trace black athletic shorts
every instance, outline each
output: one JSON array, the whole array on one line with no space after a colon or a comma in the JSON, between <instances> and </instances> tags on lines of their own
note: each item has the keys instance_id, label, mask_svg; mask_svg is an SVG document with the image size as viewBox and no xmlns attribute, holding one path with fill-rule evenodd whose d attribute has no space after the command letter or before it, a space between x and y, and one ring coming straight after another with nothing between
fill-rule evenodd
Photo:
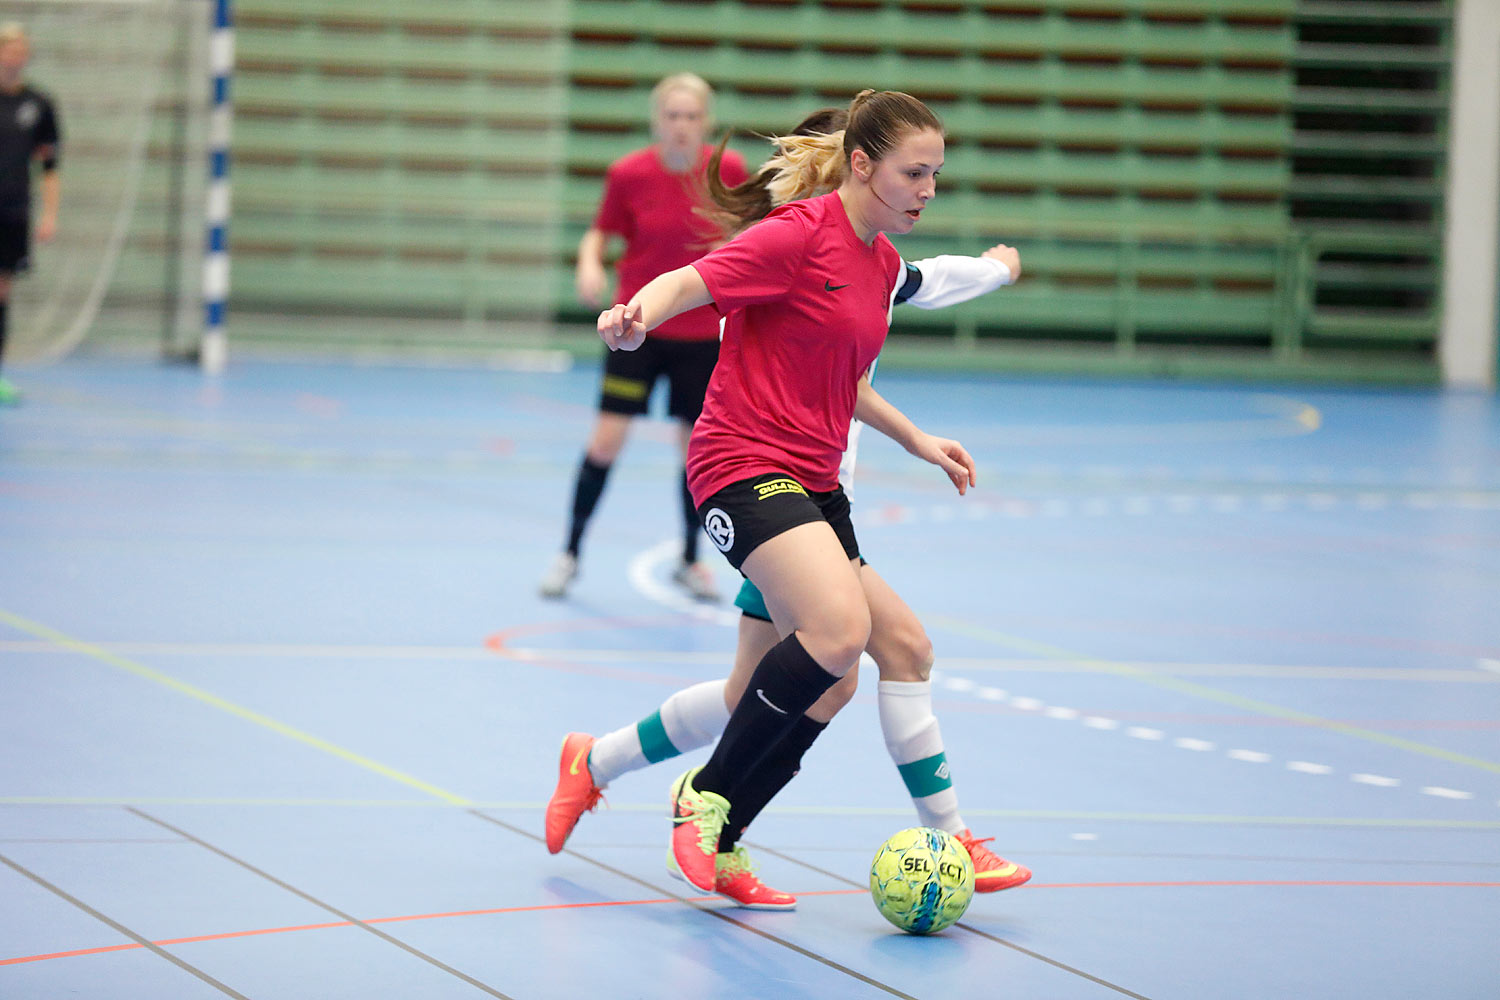
<instances>
[{"instance_id":1,"label":"black athletic shorts","mask_svg":"<svg viewBox=\"0 0 1500 1000\"><path fill-rule=\"evenodd\" d=\"M634 416L646 413L649 398L658 377L665 375L669 385L668 414L690 424L695 422L701 411L707 388L718 356L719 340L687 341L648 337L636 351L606 351L606 355L599 407L600 411Z\"/></svg>"},{"instance_id":2,"label":"black athletic shorts","mask_svg":"<svg viewBox=\"0 0 1500 1000\"><path fill-rule=\"evenodd\" d=\"M30 220L24 217L18 218L0 215L0 273L9 273L14 274L26 271L29 267L30 235Z\"/></svg>"},{"instance_id":3,"label":"black athletic shorts","mask_svg":"<svg viewBox=\"0 0 1500 1000\"><path fill-rule=\"evenodd\" d=\"M860 559L859 549L850 514L850 503L841 486L827 492L808 491L792 477L777 473L768 473L733 483L710 496L697 510L709 537L737 571L750 553L763 543L794 527L820 520L831 525L849 560Z\"/></svg>"}]
</instances>

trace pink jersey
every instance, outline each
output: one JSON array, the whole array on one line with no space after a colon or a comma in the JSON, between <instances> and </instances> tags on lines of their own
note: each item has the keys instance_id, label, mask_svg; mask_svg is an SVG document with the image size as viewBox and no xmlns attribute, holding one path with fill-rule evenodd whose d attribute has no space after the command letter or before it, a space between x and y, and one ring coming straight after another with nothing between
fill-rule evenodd
<instances>
[{"instance_id":1,"label":"pink jersey","mask_svg":"<svg viewBox=\"0 0 1500 1000\"><path fill-rule=\"evenodd\" d=\"M690 442L687 469L690 490L697 505L730 483L767 472L787 473L815 492L835 489L856 403L858 382L880 352L888 331L890 308L902 262L883 233L868 247L856 236L837 192L783 206L730 242L694 263L726 324L718 362Z\"/></svg>"},{"instance_id":2,"label":"pink jersey","mask_svg":"<svg viewBox=\"0 0 1500 1000\"><path fill-rule=\"evenodd\" d=\"M624 237L625 251L617 266L619 285L615 301L626 302L652 278L692 263L722 238L722 233L696 211L702 194L702 181L713 147L703 145L696 168L684 174L674 174L665 168L654 146L626 155L611 165L607 173L602 201L594 221L594 228ZM654 336L678 340L708 340L719 336L718 317L706 306L667 320L652 332ZM726 150L719 173L725 185L734 186L748 178L743 160L736 152Z\"/></svg>"}]
</instances>

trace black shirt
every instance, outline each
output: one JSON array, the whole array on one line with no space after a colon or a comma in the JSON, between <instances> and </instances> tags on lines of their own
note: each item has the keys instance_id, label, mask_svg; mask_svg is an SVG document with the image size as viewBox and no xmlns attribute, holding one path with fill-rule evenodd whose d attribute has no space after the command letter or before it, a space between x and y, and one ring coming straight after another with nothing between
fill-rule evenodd
<instances>
[{"instance_id":1,"label":"black shirt","mask_svg":"<svg viewBox=\"0 0 1500 1000\"><path fill-rule=\"evenodd\" d=\"M12 94L0 93L0 215L12 218L28 218L30 213L31 181L31 162L40 148L51 147L48 156L54 157L61 141L57 118L51 99L46 95L25 85L18 92Z\"/></svg>"}]
</instances>

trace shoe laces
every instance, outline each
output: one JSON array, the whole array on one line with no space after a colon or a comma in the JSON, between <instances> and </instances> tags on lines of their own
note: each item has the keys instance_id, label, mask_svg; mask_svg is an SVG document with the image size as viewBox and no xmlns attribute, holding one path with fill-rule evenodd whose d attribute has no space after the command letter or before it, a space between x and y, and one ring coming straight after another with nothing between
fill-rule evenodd
<instances>
[{"instance_id":1,"label":"shoe laces","mask_svg":"<svg viewBox=\"0 0 1500 1000\"><path fill-rule=\"evenodd\" d=\"M716 860L719 873L730 876L751 875L756 870L757 866L749 857L743 846L737 846L733 851L719 853Z\"/></svg>"},{"instance_id":2,"label":"shoe laces","mask_svg":"<svg viewBox=\"0 0 1500 1000\"><path fill-rule=\"evenodd\" d=\"M995 837L977 838L965 831L955 835L956 839L962 844L976 863L982 860L993 859L995 864L1005 864L1003 860L991 850L982 845L994 841Z\"/></svg>"},{"instance_id":3,"label":"shoe laces","mask_svg":"<svg viewBox=\"0 0 1500 1000\"><path fill-rule=\"evenodd\" d=\"M590 789L585 798L582 811L590 812L595 811L599 802L604 801L607 807L607 801L604 797L602 788L592 784L591 780Z\"/></svg>"},{"instance_id":4,"label":"shoe laces","mask_svg":"<svg viewBox=\"0 0 1500 1000\"><path fill-rule=\"evenodd\" d=\"M716 854L717 843L722 828L728 817L728 803L719 796L717 801L711 800L706 796L694 790L687 795L689 809L695 813L694 822L698 833L699 849L705 854Z\"/></svg>"}]
</instances>

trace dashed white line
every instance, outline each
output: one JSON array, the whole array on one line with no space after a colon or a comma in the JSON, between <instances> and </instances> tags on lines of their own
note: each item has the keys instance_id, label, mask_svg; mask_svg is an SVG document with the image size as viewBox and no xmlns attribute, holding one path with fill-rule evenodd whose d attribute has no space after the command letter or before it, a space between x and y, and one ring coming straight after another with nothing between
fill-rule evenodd
<instances>
[{"instance_id":1,"label":"dashed white line","mask_svg":"<svg viewBox=\"0 0 1500 1000\"><path fill-rule=\"evenodd\" d=\"M1006 692L1002 689L991 687L983 687L977 691L979 698L990 701L999 701L1004 700L1006 696Z\"/></svg>"},{"instance_id":2,"label":"dashed white line","mask_svg":"<svg viewBox=\"0 0 1500 1000\"><path fill-rule=\"evenodd\" d=\"M1174 745L1182 749L1190 750L1200 752L1210 751L1216 748L1213 742L1200 739L1185 737L1180 737L1173 741Z\"/></svg>"},{"instance_id":3,"label":"dashed white line","mask_svg":"<svg viewBox=\"0 0 1500 1000\"><path fill-rule=\"evenodd\" d=\"M1364 773L1351 774L1351 780L1357 783L1366 784L1378 787L1394 787L1400 784L1400 779Z\"/></svg>"},{"instance_id":4,"label":"dashed white line","mask_svg":"<svg viewBox=\"0 0 1500 1000\"><path fill-rule=\"evenodd\" d=\"M1165 734L1160 730L1154 729L1147 727L1134 726L1126 728L1126 734L1134 738L1151 741L1161 740Z\"/></svg>"},{"instance_id":5,"label":"dashed white line","mask_svg":"<svg viewBox=\"0 0 1500 1000\"><path fill-rule=\"evenodd\" d=\"M1243 749L1232 749L1227 752L1227 756L1233 759L1245 762L1258 763L1263 763L1267 762L1271 759L1271 755L1263 752Z\"/></svg>"},{"instance_id":6,"label":"dashed white line","mask_svg":"<svg viewBox=\"0 0 1500 1000\"><path fill-rule=\"evenodd\" d=\"M1026 697L1014 697L1010 699L1013 706L1024 711L1035 711L1039 710L1044 706L1043 702L1037 699Z\"/></svg>"},{"instance_id":7,"label":"dashed white line","mask_svg":"<svg viewBox=\"0 0 1500 1000\"><path fill-rule=\"evenodd\" d=\"M1071 708L1059 706L1054 706L1046 708L1044 713L1047 717L1062 720L1071 720L1076 719L1079 715L1078 711Z\"/></svg>"},{"instance_id":8,"label":"dashed white line","mask_svg":"<svg viewBox=\"0 0 1500 1000\"><path fill-rule=\"evenodd\" d=\"M1288 770L1304 773L1321 775L1331 773L1333 769L1329 765L1300 761L1289 761L1286 766Z\"/></svg>"},{"instance_id":9,"label":"dashed white line","mask_svg":"<svg viewBox=\"0 0 1500 1000\"><path fill-rule=\"evenodd\" d=\"M1119 728L1119 722L1116 720L1098 716L1088 716L1083 719L1083 724L1087 727L1102 730L1113 730Z\"/></svg>"},{"instance_id":10,"label":"dashed white line","mask_svg":"<svg viewBox=\"0 0 1500 1000\"><path fill-rule=\"evenodd\" d=\"M1437 797L1458 800L1468 800L1474 797L1473 793L1439 786L1425 786L1420 789L1421 793Z\"/></svg>"}]
</instances>

